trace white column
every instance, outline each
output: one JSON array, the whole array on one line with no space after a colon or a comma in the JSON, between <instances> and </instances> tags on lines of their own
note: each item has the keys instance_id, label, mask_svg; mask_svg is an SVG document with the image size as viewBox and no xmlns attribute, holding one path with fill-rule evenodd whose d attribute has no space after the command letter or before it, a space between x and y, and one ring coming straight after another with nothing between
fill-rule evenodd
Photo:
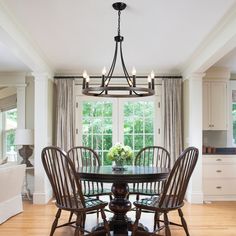
<instances>
[{"instance_id":1,"label":"white column","mask_svg":"<svg viewBox=\"0 0 236 236\"><path fill-rule=\"evenodd\" d=\"M26 93L25 85L21 85L23 86L17 87L17 114L18 112L17 121L17 128L21 128L21 129L23 128L24 130L25 126L25 91Z\"/></svg>"},{"instance_id":2,"label":"white column","mask_svg":"<svg viewBox=\"0 0 236 236\"><path fill-rule=\"evenodd\" d=\"M35 175L33 201L34 204L46 204L50 199L52 195L51 187L50 186L42 164L41 157L41 152L43 148L51 144L51 140L48 139L48 137L52 137L51 133L50 135L51 129L49 129L50 124L52 121L48 116L50 105L49 100L50 102L49 96L52 96L51 86L49 86L49 78L48 74L44 73L34 73L33 75L35 78L35 122L34 139L35 145L34 143L35 161L34 159Z\"/></svg>"},{"instance_id":3,"label":"white column","mask_svg":"<svg viewBox=\"0 0 236 236\"><path fill-rule=\"evenodd\" d=\"M184 130L185 128L184 137L184 141L185 147L190 146L196 146L199 150L199 157L188 187L187 194L186 196L188 201L192 203L203 203L202 180L202 77L205 75L202 73L199 74L193 74L185 78L184 85L184 90L185 99L184 110Z\"/></svg>"}]
</instances>

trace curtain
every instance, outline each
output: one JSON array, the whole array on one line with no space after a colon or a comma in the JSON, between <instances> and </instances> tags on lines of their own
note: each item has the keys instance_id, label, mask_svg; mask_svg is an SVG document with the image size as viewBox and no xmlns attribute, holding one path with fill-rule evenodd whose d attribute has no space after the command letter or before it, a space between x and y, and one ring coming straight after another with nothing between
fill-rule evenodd
<instances>
[{"instance_id":1,"label":"curtain","mask_svg":"<svg viewBox=\"0 0 236 236\"><path fill-rule=\"evenodd\" d=\"M67 151L74 146L74 134L75 130L74 117L74 81L71 79L55 79L56 89L56 129L55 127L56 132L55 136L56 140L55 142L57 146L61 148L66 151Z\"/></svg>"},{"instance_id":2,"label":"curtain","mask_svg":"<svg viewBox=\"0 0 236 236\"><path fill-rule=\"evenodd\" d=\"M163 116L164 130L164 147L170 152L171 158L171 167L174 163L183 149L182 144L182 79L163 79L163 88L162 99L164 107Z\"/></svg>"}]
</instances>

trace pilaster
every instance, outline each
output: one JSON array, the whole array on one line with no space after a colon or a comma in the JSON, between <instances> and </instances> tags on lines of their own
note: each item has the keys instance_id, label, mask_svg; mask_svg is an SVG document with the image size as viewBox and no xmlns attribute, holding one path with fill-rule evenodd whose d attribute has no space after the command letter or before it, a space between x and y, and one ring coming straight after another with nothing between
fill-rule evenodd
<instances>
[{"instance_id":1,"label":"pilaster","mask_svg":"<svg viewBox=\"0 0 236 236\"><path fill-rule=\"evenodd\" d=\"M203 73L198 73L196 74L192 74L184 78L184 96L186 101L184 105L184 143L185 147L190 146L196 146L199 150L199 156L198 161L190 181L186 197L189 202L194 203L203 203L202 180L202 78L206 75Z\"/></svg>"},{"instance_id":2,"label":"pilaster","mask_svg":"<svg viewBox=\"0 0 236 236\"><path fill-rule=\"evenodd\" d=\"M46 204L50 199L52 195L51 187L50 186L42 164L41 159L41 153L43 148L51 144L51 140L47 138L53 136L49 132L48 126L53 121L48 118L49 106L49 97L52 93L49 88L48 83L49 83L50 75L46 73L33 73L35 80L35 130L34 134L35 142L35 158L34 162L35 166L35 190L33 196L33 202L36 204Z\"/></svg>"}]
</instances>

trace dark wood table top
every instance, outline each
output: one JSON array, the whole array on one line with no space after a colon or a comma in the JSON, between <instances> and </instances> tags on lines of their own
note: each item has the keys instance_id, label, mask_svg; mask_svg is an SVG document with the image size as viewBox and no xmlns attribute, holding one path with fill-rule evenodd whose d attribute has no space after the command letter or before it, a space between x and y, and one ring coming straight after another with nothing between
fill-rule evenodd
<instances>
[{"instance_id":1,"label":"dark wood table top","mask_svg":"<svg viewBox=\"0 0 236 236\"><path fill-rule=\"evenodd\" d=\"M151 182L153 182L159 180L166 179L170 171L168 168L150 167L129 166L125 166L125 170L123 171L114 171L111 166L101 166L99 167L79 167L77 171L80 178L84 180L97 181L105 182L110 183L119 183L117 182L126 183Z\"/></svg>"}]
</instances>

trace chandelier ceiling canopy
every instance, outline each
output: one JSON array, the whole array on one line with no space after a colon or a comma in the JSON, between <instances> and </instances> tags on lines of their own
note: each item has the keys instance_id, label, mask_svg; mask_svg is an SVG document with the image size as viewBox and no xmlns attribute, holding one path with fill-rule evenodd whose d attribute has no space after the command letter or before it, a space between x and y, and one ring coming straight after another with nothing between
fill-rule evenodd
<instances>
[{"instance_id":1,"label":"chandelier ceiling canopy","mask_svg":"<svg viewBox=\"0 0 236 236\"><path fill-rule=\"evenodd\" d=\"M146 84L145 88L143 85L139 86L136 79L137 78L135 69L133 66L132 76L130 76L126 68L124 60L122 48L122 44L124 37L120 33L120 21L121 11L126 8L126 4L122 2L117 2L112 5L115 10L118 11L118 23L117 36L114 37L115 43L115 50L113 59L108 73L106 73L105 66L102 71L101 81L99 86L93 86L92 87L90 77L85 70L83 73L83 82L82 93L89 96L110 97L139 97L150 96L155 94L154 85L154 80L155 76L153 71L147 77ZM121 64L124 76L114 76L113 73L116 66L117 56L119 52L120 56ZM125 82L120 82L122 78ZM139 78L142 76L138 76Z\"/></svg>"}]
</instances>

